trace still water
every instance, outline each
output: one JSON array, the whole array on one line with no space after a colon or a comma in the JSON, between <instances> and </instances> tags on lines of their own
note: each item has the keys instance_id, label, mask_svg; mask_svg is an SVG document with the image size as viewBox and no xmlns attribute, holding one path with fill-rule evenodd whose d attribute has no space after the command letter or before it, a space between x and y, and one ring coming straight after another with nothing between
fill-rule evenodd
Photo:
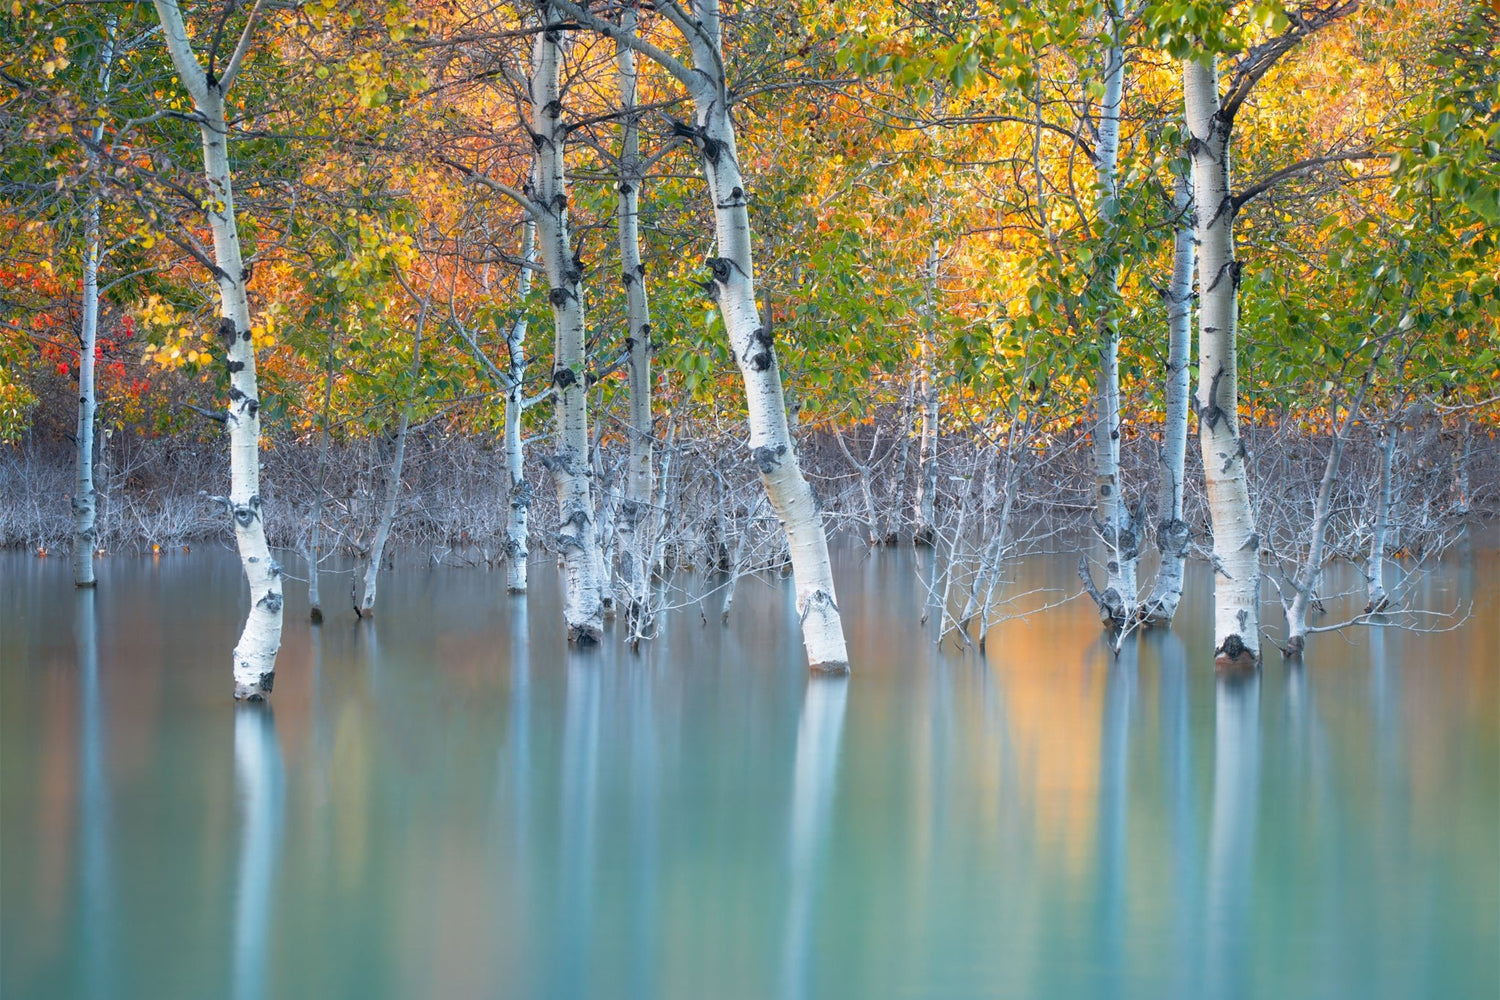
<instances>
[{"instance_id":1,"label":"still water","mask_svg":"<svg viewBox=\"0 0 1500 1000\"><path fill-rule=\"evenodd\" d=\"M1304 668L1271 660L1257 681L1222 683L1208 662L1207 575L1197 566L1176 633L1146 635L1111 657L1090 608L1079 601L994 630L986 653L935 649L917 621L924 592L912 553L839 550L838 581L856 673L851 683L807 679L787 581L743 581L730 625L680 610L650 648L565 649L555 574L538 565L530 601L506 597L499 572L413 568L390 574L373 624L338 615L314 630L294 583L272 709L234 706L228 664L243 601L238 562L226 551L102 562L98 593L74 593L65 560L0 554L0 995L7 997L608 997L645 998L896 997L1496 997L1500 992L1500 564L1493 550L1457 557L1420 588L1432 607L1474 598L1474 617L1458 631L1420 636L1384 630L1314 638ZM1016 587L1076 588L1071 555L1028 560Z\"/></svg>"}]
</instances>

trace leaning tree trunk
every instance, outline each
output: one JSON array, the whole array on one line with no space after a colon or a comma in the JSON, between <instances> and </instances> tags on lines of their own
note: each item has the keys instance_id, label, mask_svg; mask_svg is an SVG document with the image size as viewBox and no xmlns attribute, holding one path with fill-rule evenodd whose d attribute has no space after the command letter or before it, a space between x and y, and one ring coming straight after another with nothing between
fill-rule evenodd
<instances>
[{"instance_id":1,"label":"leaning tree trunk","mask_svg":"<svg viewBox=\"0 0 1500 1000\"><path fill-rule=\"evenodd\" d=\"M225 100L246 51L252 25L248 26L236 51L220 75L210 76L196 60L176 0L154 0L166 44L179 77L192 98L201 133L208 197L205 202L214 248L213 270L220 292L221 318L217 329L225 350L229 383L226 427L230 440L231 490L225 502L231 515L238 549L249 586L251 605L243 632L232 656L236 699L262 701L273 689L276 654L279 649L283 616L282 573L267 544L264 526L264 506L259 491L259 397L246 284L250 273L243 261L234 206Z\"/></svg>"},{"instance_id":2,"label":"leaning tree trunk","mask_svg":"<svg viewBox=\"0 0 1500 1000\"><path fill-rule=\"evenodd\" d=\"M531 484L525 477L525 458L522 419L525 408L524 385L526 361L525 346L528 323L525 301L531 290L532 266L535 262L535 222L529 219L524 223L522 238L522 264L517 282L518 315L508 334L509 379L505 394L504 451L508 480L508 509L505 547L507 563L507 588L510 593L525 593L528 587L529 511L533 496Z\"/></svg>"},{"instance_id":3,"label":"leaning tree trunk","mask_svg":"<svg viewBox=\"0 0 1500 1000\"><path fill-rule=\"evenodd\" d=\"M1299 657L1304 650L1307 632L1307 612L1315 601L1323 564L1327 526L1332 513L1332 498L1349 435L1359 419L1364 402L1386 348L1396 331L1404 326L1404 316L1378 343L1364 375L1350 402L1343 420L1334 424L1332 440L1314 507L1314 515L1307 557L1294 576L1292 601L1285 604L1288 627L1288 639L1284 652L1287 657Z\"/></svg>"},{"instance_id":4,"label":"leaning tree trunk","mask_svg":"<svg viewBox=\"0 0 1500 1000\"><path fill-rule=\"evenodd\" d=\"M95 367L100 296L98 280L101 254L101 199L98 150L103 141L104 123L102 112L92 130L92 143L85 151L91 171L91 190L86 211L81 303L82 319L79 370L79 407L76 437L76 479L72 505L75 526L72 558L75 586L92 588L96 582L93 560L97 535L97 496L94 484L94 455L96 398ZM110 16L100 66L101 103L108 98L115 41L116 19Z\"/></svg>"},{"instance_id":5,"label":"leaning tree trunk","mask_svg":"<svg viewBox=\"0 0 1500 1000\"><path fill-rule=\"evenodd\" d=\"M335 345L330 335L324 373L324 388L320 421L319 448L314 500L307 549L303 554L307 564L309 615L311 623L320 624L324 618L321 603L320 578L321 523L324 511L330 434L329 430L332 390L334 378Z\"/></svg>"},{"instance_id":6,"label":"leaning tree trunk","mask_svg":"<svg viewBox=\"0 0 1500 1000\"><path fill-rule=\"evenodd\" d=\"M691 136L700 154L714 214L719 256L708 259L714 291L746 387L751 450L771 504L786 531L797 593L796 604L811 670L840 674L850 669L820 504L801 471L788 426L784 394L772 338L757 312L747 194L741 170L725 77L717 0L696 4L697 21L687 30L698 80L692 91L698 123Z\"/></svg>"},{"instance_id":7,"label":"leaning tree trunk","mask_svg":"<svg viewBox=\"0 0 1500 1000\"><path fill-rule=\"evenodd\" d=\"M935 538L935 499L938 481L936 452L939 414L939 396L936 385L936 302L940 260L940 244L935 238L930 245L926 263L918 380L920 416L917 493L916 499L914 541L919 544L932 544Z\"/></svg>"},{"instance_id":8,"label":"leaning tree trunk","mask_svg":"<svg viewBox=\"0 0 1500 1000\"><path fill-rule=\"evenodd\" d=\"M1183 519L1186 443L1188 429L1193 269L1196 257L1190 212L1192 203L1188 178L1177 177L1173 205L1175 216L1173 270L1166 294L1169 342L1164 421L1162 431L1155 540L1161 558L1152 592L1140 614L1147 625L1169 625L1176 614L1183 588L1184 567L1192 542L1192 531Z\"/></svg>"},{"instance_id":9,"label":"leaning tree trunk","mask_svg":"<svg viewBox=\"0 0 1500 1000\"><path fill-rule=\"evenodd\" d=\"M1215 582L1215 658L1219 669L1253 669L1260 661L1259 581L1259 542L1249 495L1245 444L1239 432L1237 365L1237 295L1241 268L1234 255L1233 208L1230 187L1231 119L1221 115L1217 66L1213 56L1204 56L1205 61L1185 60L1183 82L1194 189L1194 237L1199 249L1199 386L1197 403L1200 442L1213 535Z\"/></svg>"},{"instance_id":10,"label":"leaning tree trunk","mask_svg":"<svg viewBox=\"0 0 1500 1000\"><path fill-rule=\"evenodd\" d=\"M555 354L552 383L556 396L557 427L554 453L545 460L552 474L557 494L559 523L556 544L564 562L564 613L569 642L597 643L603 635L603 603L591 492L585 375L586 342L581 265L572 253L564 152L568 129L562 114L561 68L566 32L550 27L536 35L530 89L533 133L537 147L534 163L532 200L540 251L548 281L555 328ZM550 4L545 12L550 19L555 13Z\"/></svg>"},{"instance_id":11,"label":"leaning tree trunk","mask_svg":"<svg viewBox=\"0 0 1500 1000\"><path fill-rule=\"evenodd\" d=\"M1381 445L1381 472L1366 573L1368 602L1365 611L1369 614L1383 610L1389 605L1389 596L1385 588L1386 541L1390 531L1394 483L1394 469L1398 426L1396 421L1389 421L1383 429Z\"/></svg>"},{"instance_id":12,"label":"leaning tree trunk","mask_svg":"<svg viewBox=\"0 0 1500 1000\"><path fill-rule=\"evenodd\" d=\"M1107 583L1099 602L1099 614L1107 626L1124 627L1133 612L1137 594L1137 565L1139 557L1139 532L1136 520L1125 502L1120 481L1120 428L1119 334L1117 324L1118 272L1112 240L1117 212L1117 169L1125 55L1117 37L1124 12L1115 7L1109 14L1114 38L1106 56L1104 86L1095 156L1099 195L1097 224L1102 238L1096 256L1095 289L1098 299L1094 333L1101 352L1095 394L1094 450L1096 519L1106 550Z\"/></svg>"},{"instance_id":13,"label":"leaning tree trunk","mask_svg":"<svg viewBox=\"0 0 1500 1000\"><path fill-rule=\"evenodd\" d=\"M413 406L412 397L421 368L422 342L427 314L430 303L430 297L420 303L413 338L413 352L404 401L395 436L392 460L386 471L386 493L375 535L368 552L360 600L355 610L359 619L373 617L375 613L379 570L383 561L385 548L388 543L399 504L403 468Z\"/></svg>"},{"instance_id":14,"label":"leaning tree trunk","mask_svg":"<svg viewBox=\"0 0 1500 1000\"><path fill-rule=\"evenodd\" d=\"M623 116L617 207L618 239L627 304L627 337L629 389L629 453L625 482L625 495L619 509L615 535L620 576L625 589L626 621L633 633L646 607L650 577L646 541L640 534L641 520L649 514L653 485L652 473L653 455L651 379L651 328L649 303L638 235L639 195L644 178L639 148L636 54L627 44L617 45L618 87ZM620 17L623 31L634 33L637 14L628 8Z\"/></svg>"}]
</instances>

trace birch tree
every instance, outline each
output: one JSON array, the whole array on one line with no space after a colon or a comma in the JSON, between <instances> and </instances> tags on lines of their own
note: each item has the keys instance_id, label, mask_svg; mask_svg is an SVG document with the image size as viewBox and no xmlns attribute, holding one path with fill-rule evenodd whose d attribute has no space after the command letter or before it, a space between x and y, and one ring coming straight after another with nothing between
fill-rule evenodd
<instances>
[{"instance_id":1,"label":"birch tree","mask_svg":"<svg viewBox=\"0 0 1500 1000\"><path fill-rule=\"evenodd\" d=\"M1244 202L1264 188L1258 185L1236 195L1231 187L1232 138L1236 115L1262 77L1306 36L1356 9L1357 0L1321 7L1310 6L1285 12L1285 29L1260 44L1249 46L1233 65L1227 89L1222 95L1217 46L1190 47L1183 60L1183 88L1192 171L1194 240L1198 248L1197 282L1199 305L1199 378L1196 404L1206 489L1213 528L1213 566L1215 574L1215 659L1219 669L1253 669L1260 661L1260 538L1256 530L1246 467L1247 451L1240 429L1237 333L1241 266L1235 255L1234 218Z\"/></svg>"},{"instance_id":2,"label":"birch tree","mask_svg":"<svg viewBox=\"0 0 1500 1000\"><path fill-rule=\"evenodd\" d=\"M651 356L653 350L650 305L639 241L639 200L645 172L640 150L640 114L638 110L638 75L635 49L617 41L617 83L622 113L622 140L617 175L617 230L622 282L625 287L629 391L628 455L624 497L620 505L615 535L619 569L626 593L626 621L634 633L647 606L651 569L644 539L640 535L641 522L649 516L653 490L653 428L651 386ZM633 36L638 17L632 8L621 12L621 31Z\"/></svg>"},{"instance_id":3,"label":"birch tree","mask_svg":"<svg viewBox=\"0 0 1500 1000\"><path fill-rule=\"evenodd\" d=\"M96 426L96 391L95 368L100 301L99 275L102 249L101 228L102 181L99 176L101 147L104 134L104 117L102 113L96 116L84 151L90 170L90 191L85 211L84 254L82 263L81 314L77 431L75 437L75 486L72 501L74 520L73 569L75 586L92 588L96 582L93 559L96 543L97 496L94 484L94 445ZM116 40L117 19L112 15L107 24L98 73L99 88L98 105L108 101Z\"/></svg>"},{"instance_id":4,"label":"birch tree","mask_svg":"<svg viewBox=\"0 0 1500 1000\"><path fill-rule=\"evenodd\" d=\"M1155 538L1160 561L1150 595L1138 614L1147 625L1169 625L1174 617L1182 595L1184 566L1192 541L1192 531L1183 519L1183 498L1189 403L1193 271L1196 257L1191 220L1192 194L1187 175L1178 174L1174 186L1173 269L1165 294L1168 335L1168 357L1163 428L1159 459Z\"/></svg>"},{"instance_id":5,"label":"birch tree","mask_svg":"<svg viewBox=\"0 0 1500 1000\"><path fill-rule=\"evenodd\" d=\"M713 211L718 254L705 262L712 276L708 288L718 304L747 395L751 454L788 540L796 589L796 604L810 667L817 672L845 673L849 664L820 505L802 473L788 423L786 403L773 339L759 314L756 298L749 202L731 111L732 100L723 57L720 11L717 0L701 0L685 5L669 0L656 9L675 26L691 51L691 68L662 49L566 0L556 0L552 6L586 27L634 49L662 66L686 88L697 110L694 123L676 122L673 129L698 152Z\"/></svg>"},{"instance_id":6,"label":"birch tree","mask_svg":"<svg viewBox=\"0 0 1500 1000\"><path fill-rule=\"evenodd\" d=\"M535 37L529 86L532 134L536 152L529 196L541 257L548 280L556 339L552 384L557 427L554 451L543 460L552 474L557 494L559 526L555 541L562 558L564 578L564 614L570 643L598 643L603 631L603 594L592 498L585 373L586 337L581 265L572 251L565 153L568 129L563 113L561 71L567 39L550 6L543 11L548 21Z\"/></svg>"},{"instance_id":7,"label":"birch tree","mask_svg":"<svg viewBox=\"0 0 1500 1000\"><path fill-rule=\"evenodd\" d=\"M1138 525L1124 498L1120 473L1121 424L1118 323L1114 312L1119 296L1119 268L1111 238L1119 212L1117 175L1125 57L1120 35L1125 15L1121 0L1113 0L1107 14L1110 43L1106 53L1095 153L1098 238L1103 245L1097 254L1095 339L1101 356L1096 376L1094 441L1096 523L1106 547L1106 583L1098 608L1104 623L1116 627L1124 626L1133 614L1137 595L1137 564L1140 550Z\"/></svg>"},{"instance_id":8,"label":"birch tree","mask_svg":"<svg viewBox=\"0 0 1500 1000\"><path fill-rule=\"evenodd\" d=\"M391 461L385 469L386 491L375 533L366 556L366 563L361 582L359 598L355 606L356 615L361 619L373 617L375 613L379 573L398 508L407 443L418 380L422 366L422 345L431 299L431 287L420 297L397 271L397 280L418 305L412 340L412 357L403 393L404 397L393 439Z\"/></svg>"},{"instance_id":9,"label":"birch tree","mask_svg":"<svg viewBox=\"0 0 1500 1000\"><path fill-rule=\"evenodd\" d=\"M199 61L176 0L152 0L162 26L162 37L182 85L191 98L202 141L204 178L208 191L205 208L213 242L212 272L219 290L221 316L218 327L230 383L225 423L230 442L231 472L230 495L223 500L232 520L237 546L250 592L250 608L244 629L232 655L235 698L259 702L271 694L281 636L283 601L281 567L270 553L264 528L264 505L259 486L260 407L247 287L250 274L241 249L234 204L226 100L248 54L264 0L252 7L229 59L220 65L217 31L204 64Z\"/></svg>"},{"instance_id":10,"label":"birch tree","mask_svg":"<svg viewBox=\"0 0 1500 1000\"><path fill-rule=\"evenodd\" d=\"M524 303L531 291L532 267L536 261L535 244L536 223L530 217L522 224L522 260L517 279L518 314L507 333L508 382L505 386L504 451L508 482L508 504L505 546L507 565L507 589L511 594L524 593L528 590L529 514L533 496L532 486L525 476L525 450L522 421L526 403L524 388L528 318Z\"/></svg>"}]
</instances>

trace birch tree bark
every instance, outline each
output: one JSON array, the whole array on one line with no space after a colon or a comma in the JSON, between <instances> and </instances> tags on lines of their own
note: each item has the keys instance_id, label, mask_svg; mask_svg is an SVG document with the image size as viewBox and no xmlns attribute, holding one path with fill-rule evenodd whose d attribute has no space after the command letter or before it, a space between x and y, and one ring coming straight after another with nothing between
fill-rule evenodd
<instances>
[{"instance_id":1,"label":"birch tree bark","mask_svg":"<svg viewBox=\"0 0 1500 1000\"><path fill-rule=\"evenodd\" d=\"M217 329L225 351L230 384L225 425L230 438L231 490L225 501L232 518L237 545L249 587L251 604L244 629L232 655L236 699L259 701L271 693L283 619L282 571L267 546L259 484L259 399L246 284L250 276L243 259L235 215L225 101L247 53L261 4L253 9L232 56L221 72L211 76L197 60L176 0L152 0L163 28L163 38L179 78L191 97L202 140L205 176L209 195L205 208L212 234L214 254L213 271L220 292L221 318Z\"/></svg>"},{"instance_id":2,"label":"birch tree bark","mask_svg":"<svg viewBox=\"0 0 1500 1000\"><path fill-rule=\"evenodd\" d=\"M1137 595L1137 566L1139 555L1139 533L1136 519L1125 503L1120 480L1120 429L1119 337L1115 309L1118 298L1118 267L1111 243L1118 211L1117 174L1125 54L1118 38L1124 12L1117 0L1109 9L1111 44L1105 56L1104 85L1095 152L1099 252L1097 256L1095 337L1101 357L1096 377L1094 445L1096 521L1107 550L1107 581L1098 606L1102 620L1111 627L1125 626L1133 612Z\"/></svg>"},{"instance_id":3,"label":"birch tree bark","mask_svg":"<svg viewBox=\"0 0 1500 1000\"><path fill-rule=\"evenodd\" d=\"M329 433L335 354L334 341L330 335L324 373L324 387L320 423L318 460L314 502L307 548L303 555L308 568L308 586L309 618L314 625L323 622L320 591L321 525L324 509L328 463Z\"/></svg>"},{"instance_id":4,"label":"birch tree bark","mask_svg":"<svg viewBox=\"0 0 1500 1000\"><path fill-rule=\"evenodd\" d=\"M688 9L673 1L657 5L658 11L672 22L692 50L691 69L669 53L597 17L570 0L551 0L550 6L580 24L635 49L668 70L687 89L695 105L695 124L675 123L677 134L691 140L701 159L715 221L718 255L705 262L712 273L711 292L716 297L746 389L751 454L760 472L770 502L787 534L797 595L796 602L811 670L841 674L850 670L820 507L811 487L802 474L789 429L786 402L769 326L763 326L756 302L748 199L737 148L721 41L718 0L698 0Z\"/></svg>"},{"instance_id":5,"label":"birch tree bark","mask_svg":"<svg viewBox=\"0 0 1500 1000\"><path fill-rule=\"evenodd\" d=\"M95 587L94 553L96 545L97 496L94 484L94 450L96 411L95 367L100 299L99 274L101 255L101 198L98 151L103 141L104 116L99 114L91 131L92 143L84 150L90 170L91 190L86 208L85 237L81 294L81 324L79 378L79 408L75 442L76 477L72 505L74 520L74 539L72 557L75 585L79 587ZM115 44L116 20L113 14L108 21L99 72L101 106L108 98Z\"/></svg>"},{"instance_id":6,"label":"birch tree bark","mask_svg":"<svg viewBox=\"0 0 1500 1000\"><path fill-rule=\"evenodd\" d=\"M1365 611L1370 613L1382 611L1389 605L1389 597L1385 588L1386 542L1390 532L1394 485L1394 469L1397 447L1398 420L1389 420L1382 429L1380 450L1381 472L1372 527L1370 547L1366 571L1368 602Z\"/></svg>"},{"instance_id":7,"label":"birch tree bark","mask_svg":"<svg viewBox=\"0 0 1500 1000\"><path fill-rule=\"evenodd\" d=\"M508 509L506 538L507 588L510 593L524 593L528 590L529 512L533 497L532 485L525 477L525 456L521 421L525 409L524 386L528 321L524 303L531 291L532 267L536 260L535 245L536 222L529 218L524 224L522 238L522 264L517 281L518 315L507 336L507 350L509 362L509 380L505 390L504 452L508 479Z\"/></svg>"},{"instance_id":8,"label":"birch tree bark","mask_svg":"<svg viewBox=\"0 0 1500 1000\"><path fill-rule=\"evenodd\" d=\"M1183 586L1184 565L1192 542L1192 531L1183 519L1186 444L1188 429L1193 271L1196 257L1191 217L1192 198L1189 179L1185 176L1176 177L1173 205L1175 215L1173 268L1166 294L1169 345L1164 419L1159 460L1156 538L1160 561L1152 591L1140 614L1146 625L1170 625L1180 602Z\"/></svg>"},{"instance_id":9,"label":"birch tree bark","mask_svg":"<svg viewBox=\"0 0 1500 1000\"><path fill-rule=\"evenodd\" d=\"M555 450L545 461L553 476L560 511L556 543L564 564L564 614L570 643L598 643L603 633L603 601L593 510L587 417L587 395L584 379L586 342L581 265L572 253L564 154L568 129L563 117L561 69L567 33L549 23L558 20L551 5L547 7L548 24L535 38L530 88L533 140L537 147L531 192L540 253L548 279L556 341L552 380L557 418Z\"/></svg>"},{"instance_id":10,"label":"birch tree bark","mask_svg":"<svg viewBox=\"0 0 1500 1000\"><path fill-rule=\"evenodd\" d=\"M384 550L388 542L399 503L404 460L413 407L412 396L421 366L423 333L431 299L430 292L419 305L413 340L413 354L409 373L410 377L395 436L392 459L386 470L386 493L376 531L368 553L359 602L355 609L359 619L374 617L375 611L379 571L383 561Z\"/></svg>"},{"instance_id":11,"label":"birch tree bark","mask_svg":"<svg viewBox=\"0 0 1500 1000\"><path fill-rule=\"evenodd\" d=\"M640 524L649 512L653 489L653 437L651 369L652 344L649 300L638 238L639 196L644 179L639 146L638 77L635 51L626 44L617 43L617 80L622 113L622 144L618 173L617 224L622 280L626 292L629 395L629 453L625 478L625 495L619 507L615 533L619 571L625 592L627 625L634 631L647 603L650 572L645 540L640 536ZM627 8L621 15L621 30L633 35L637 24L636 11Z\"/></svg>"},{"instance_id":12,"label":"birch tree bark","mask_svg":"<svg viewBox=\"0 0 1500 1000\"><path fill-rule=\"evenodd\" d=\"M939 413L939 397L936 386L936 302L941 256L940 242L935 237L930 244L924 272L924 295L918 378L920 419L917 493L916 500L914 540L917 544L932 544L935 537L935 499L938 479L936 456Z\"/></svg>"},{"instance_id":13,"label":"birch tree bark","mask_svg":"<svg viewBox=\"0 0 1500 1000\"><path fill-rule=\"evenodd\" d=\"M1233 114L1222 114L1216 58L1207 55L1202 61L1190 58L1183 62L1183 83L1194 191L1194 239L1198 246L1199 334L1199 383L1197 403L1199 434L1213 534L1213 559L1215 574L1215 659L1220 669L1256 668L1260 660L1259 567L1260 543L1249 498L1245 446L1239 432L1237 365L1237 296L1241 267L1235 256L1233 229L1234 206L1230 188L1230 154Z\"/></svg>"},{"instance_id":14,"label":"birch tree bark","mask_svg":"<svg viewBox=\"0 0 1500 1000\"><path fill-rule=\"evenodd\" d=\"M719 256L709 260L714 290L747 392L751 451L771 503L787 534L797 595L796 604L811 669L818 672L846 673L849 665L820 504L803 475L788 428L785 401L774 344L757 310L746 184L741 171L725 76L718 0L705 0L694 5L696 20L678 26L690 43L698 82L692 91L697 125L692 137L700 155L713 207Z\"/></svg>"}]
</instances>

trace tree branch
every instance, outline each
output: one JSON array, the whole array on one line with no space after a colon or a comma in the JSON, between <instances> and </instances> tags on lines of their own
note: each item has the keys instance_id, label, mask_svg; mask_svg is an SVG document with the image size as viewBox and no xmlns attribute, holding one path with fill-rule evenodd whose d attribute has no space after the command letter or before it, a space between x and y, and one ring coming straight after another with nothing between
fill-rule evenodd
<instances>
[{"instance_id":1,"label":"tree branch","mask_svg":"<svg viewBox=\"0 0 1500 1000\"><path fill-rule=\"evenodd\" d=\"M610 22L597 17L587 11L581 6L568 0L548 0L549 4L569 15L582 26L607 37L619 44L624 45L658 64L690 90L695 89L700 82L692 70L671 54Z\"/></svg>"},{"instance_id":2,"label":"tree branch","mask_svg":"<svg viewBox=\"0 0 1500 1000\"><path fill-rule=\"evenodd\" d=\"M1284 181L1322 166L1343 162L1372 160L1388 158L1390 154L1366 150L1357 150L1304 159L1274 172L1253 184L1240 193L1231 197L1231 211L1236 213L1247 203Z\"/></svg>"},{"instance_id":3,"label":"tree branch","mask_svg":"<svg viewBox=\"0 0 1500 1000\"><path fill-rule=\"evenodd\" d=\"M219 82L220 93L227 95L240 70L251 44L252 34L265 0L256 0L230 60Z\"/></svg>"}]
</instances>

